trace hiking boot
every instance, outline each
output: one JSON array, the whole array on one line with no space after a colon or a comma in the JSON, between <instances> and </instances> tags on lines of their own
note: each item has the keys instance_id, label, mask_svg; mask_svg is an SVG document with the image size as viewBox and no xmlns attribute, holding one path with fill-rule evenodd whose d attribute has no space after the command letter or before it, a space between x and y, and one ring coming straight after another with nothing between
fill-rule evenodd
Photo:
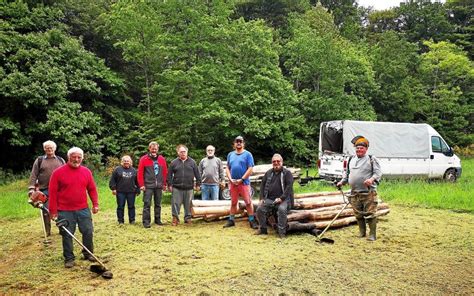
<instances>
[{"instance_id":1,"label":"hiking boot","mask_svg":"<svg viewBox=\"0 0 474 296\"><path fill-rule=\"evenodd\" d=\"M163 226L163 223L161 221L158 221L154 223L158 225L160 226Z\"/></svg>"},{"instance_id":2,"label":"hiking boot","mask_svg":"<svg viewBox=\"0 0 474 296\"><path fill-rule=\"evenodd\" d=\"M190 219L185 219L185 224L192 224L192 220Z\"/></svg>"},{"instance_id":3,"label":"hiking boot","mask_svg":"<svg viewBox=\"0 0 474 296\"><path fill-rule=\"evenodd\" d=\"M150 228L151 227L150 224L144 224L144 226L143 224L144 228Z\"/></svg>"},{"instance_id":4,"label":"hiking boot","mask_svg":"<svg viewBox=\"0 0 474 296\"><path fill-rule=\"evenodd\" d=\"M172 222L172 226L176 226L180 223L179 222L178 218L173 216Z\"/></svg>"},{"instance_id":5,"label":"hiking boot","mask_svg":"<svg viewBox=\"0 0 474 296\"><path fill-rule=\"evenodd\" d=\"M71 268L75 266L75 261L73 260L68 260L70 261L66 261L64 265L65 268Z\"/></svg>"},{"instance_id":6,"label":"hiking boot","mask_svg":"<svg viewBox=\"0 0 474 296\"><path fill-rule=\"evenodd\" d=\"M367 239L367 240L371 241L375 241L376 239L376 225L377 221L376 218L370 218L372 219L367 219L367 221L369 225L369 235Z\"/></svg>"},{"instance_id":7,"label":"hiking boot","mask_svg":"<svg viewBox=\"0 0 474 296\"><path fill-rule=\"evenodd\" d=\"M359 237L362 238L366 236L366 222L364 218L357 218L357 222L359 229Z\"/></svg>"},{"instance_id":8,"label":"hiking boot","mask_svg":"<svg viewBox=\"0 0 474 296\"><path fill-rule=\"evenodd\" d=\"M282 232L279 232L278 235L280 239L284 239L286 237L286 233Z\"/></svg>"},{"instance_id":9,"label":"hiking boot","mask_svg":"<svg viewBox=\"0 0 474 296\"><path fill-rule=\"evenodd\" d=\"M235 225L235 221L230 219L226 221L228 222L223 226L223 228L234 227Z\"/></svg>"},{"instance_id":10,"label":"hiking boot","mask_svg":"<svg viewBox=\"0 0 474 296\"><path fill-rule=\"evenodd\" d=\"M258 229L258 224L256 220L255 219L250 221L249 219L249 224L252 229Z\"/></svg>"},{"instance_id":11,"label":"hiking boot","mask_svg":"<svg viewBox=\"0 0 474 296\"><path fill-rule=\"evenodd\" d=\"M97 262L97 261L93 256L89 255L84 255L82 259L85 260L87 260L91 262Z\"/></svg>"},{"instance_id":12,"label":"hiking boot","mask_svg":"<svg viewBox=\"0 0 474 296\"><path fill-rule=\"evenodd\" d=\"M315 236L319 236L322 232L322 231L316 228L315 228L311 230L310 233Z\"/></svg>"},{"instance_id":13,"label":"hiking boot","mask_svg":"<svg viewBox=\"0 0 474 296\"><path fill-rule=\"evenodd\" d=\"M254 234L259 235L266 235L268 234L267 229L268 228L261 228Z\"/></svg>"}]
</instances>

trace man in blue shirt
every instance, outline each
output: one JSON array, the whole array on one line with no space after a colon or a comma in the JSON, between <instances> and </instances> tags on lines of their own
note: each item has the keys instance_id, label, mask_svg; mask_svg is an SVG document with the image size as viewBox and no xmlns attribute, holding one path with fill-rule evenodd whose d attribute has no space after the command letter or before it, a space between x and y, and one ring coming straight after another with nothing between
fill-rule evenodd
<instances>
[{"instance_id":1,"label":"man in blue shirt","mask_svg":"<svg viewBox=\"0 0 474 296\"><path fill-rule=\"evenodd\" d=\"M251 228L257 229L258 227L254 214L252 201L250 195L250 180L249 178L252 172L254 164L254 160L252 154L248 151L244 149L245 145L244 140L242 136L237 136L234 141L234 151L230 152L227 157L227 161L226 174L229 181L231 200L230 217L224 227L231 227L235 226L234 216L237 212L238 200L240 195L242 197L245 203L247 212L249 216L248 220Z\"/></svg>"}]
</instances>

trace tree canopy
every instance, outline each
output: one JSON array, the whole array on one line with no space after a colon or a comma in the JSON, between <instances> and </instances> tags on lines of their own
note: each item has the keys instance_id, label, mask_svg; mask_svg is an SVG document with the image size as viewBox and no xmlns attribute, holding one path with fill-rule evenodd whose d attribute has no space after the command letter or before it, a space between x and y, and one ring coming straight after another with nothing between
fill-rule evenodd
<instances>
[{"instance_id":1,"label":"tree canopy","mask_svg":"<svg viewBox=\"0 0 474 296\"><path fill-rule=\"evenodd\" d=\"M173 158L176 144L184 143L189 147L191 156L200 157L208 144L214 145L221 156L228 152L233 138L241 134L258 160L267 161L276 151L292 162L310 162L317 156L319 126L322 121L341 119L423 122L433 125L451 145L465 146L473 143L473 119L472 1L451 0L446 3L410 0L398 7L382 11L361 7L353 0L313 1L306 0L169 1L62 0L37 2L16 0L4 3L1 8L0 55L0 85L3 107L0 111L0 136L3 149L0 168L21 171L30 167L33 159L42 152L41 143L49 139L58 143L59 154L63 155L73 145L85 149L90 164L101 165L107 157L129 153L136 157L145 152L149 141L158 140L163 155Z\"/></svg>"}]
</instances>

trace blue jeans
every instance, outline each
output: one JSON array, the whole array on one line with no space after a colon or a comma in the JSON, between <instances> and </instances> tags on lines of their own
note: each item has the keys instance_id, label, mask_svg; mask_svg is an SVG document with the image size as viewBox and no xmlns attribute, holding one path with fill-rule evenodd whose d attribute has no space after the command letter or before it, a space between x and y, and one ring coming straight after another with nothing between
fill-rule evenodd
<instances>
[{"instance_id":1,"label":"blue jeans","mask_svg":"<svg viewBox=\"0 0 474 296\"><path fill-rule=\"evenodd\" d=\"M77 224L82 235L82 242L85 247L89 249L89 251L93 252L93 227L91 213L88 207L84 209L75 211L58 211L58 219L60 220L64 219L68 221L68 225L66 228L73 234L75 233L76 225ZM60 233L62 236L63 254L65 262L70 261L75 259L73 248L73 238L60 227ZM83 248L82 253L86 256L90 256Z\"/></svg>"},{"instance_id":2,"label":"blue jeans","mask_svg":"<svg viewBox=\"0 0 474 296\"><path fill-rule=\"evenodd\" d=\"M219 196L219 185L217 184L201 184L201 192L202 200L218 200Z\"/></svg>"},{"instance_id":3,"label":"blue jeans","mask_svg":"<svg viewBox=\"0 0 474 296\"><path fill-rule=\"evenodd\" d=\"M124 223L124 213L125 203L127 203L128 208L128 212L129 222L132 223L135 221L135 201L136 193L134 192L117 192L117 214L118 222L120 223Z\"/></svg>"}]
</instances>

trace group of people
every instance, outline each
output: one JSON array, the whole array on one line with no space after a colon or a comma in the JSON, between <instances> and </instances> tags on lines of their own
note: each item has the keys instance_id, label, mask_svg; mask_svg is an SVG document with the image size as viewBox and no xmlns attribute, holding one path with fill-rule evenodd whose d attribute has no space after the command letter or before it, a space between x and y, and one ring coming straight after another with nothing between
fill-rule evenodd
<instances>
[{"instance_id":1,"label":"group of people","mask_svg":"<svg viewBox=\"0 0 474 296\"><path fill-rule=\"evenodd\" d=\"M238 210L238 200L242 197L247 210L249 226L259 235L268 235L267 220L272 214L277 218L277 232L280 238L285 237L287 229L287 215L292 206L293 192L293 175L283 165L283 158L279 153L272 156L272 168L265 173L260 188L260 201L255 215L250 193L250 178L254 165L253 155L245 149L245 142L242 136L237 136L233 142L234 150L227 155L227 165L225 170L221 159L215 156L215 147L209 145L206 149L206 156L197 164L188 154L188 148L181 144L176 147L177 156L168 166L165 158L158 154L159 146L158 142L149 142L148 152L139 159L138 169L134 169L131 157L126 155L121 158L121 165L115 168L110 179L109 187L117 199L117 217L119 225L124 223L125 204L127 204L129 223L135 223L135 197L143 191L143 212L142 223L145 228L151 228L151 205L153 196L154 212L154 224L163 225L161 217L161 205L163 189L172 193L172 220L171 225L176 226L180 223L180 208L184 206L184 223L191 224L191 202L195 191L201 191L203 200L218 200L219 188L225 188L225 175L228 181L231 199L230 215L223 228L235 227L235 215ZM74 147L67 151L67 162L55 154L56 144L50 140L43 143L45 155L38 157L33 165L29 182L29 197L35 190L39 190L49 197L48 202L49 212L44 212L44 220L47 225L47 234L51 233L50 220L66 220L67 229L74 235L76 224L82 234L84 246L93 252L93 227L91 213L96 214L99 210L97 189L91 171L82 164L84 153L82 149ZM356 159L350 162L344 178L339 182L338 186L349 183L353 189L350 201L354 209L360 231L360 236L365 237L365 222L369 224L370 232L368 240L375 240L376 210L377 200L376 187L381 177L380 165L375 157L367 155L368 140L361 136L353 141L356 148ZM63 253L66 269L75 266L72 237L61 230ZM83 249L83 259L92 261L96 260ZM92 203L92 211L88 208L87 200L88 196Z\"/></svg>"}]
</instances>

